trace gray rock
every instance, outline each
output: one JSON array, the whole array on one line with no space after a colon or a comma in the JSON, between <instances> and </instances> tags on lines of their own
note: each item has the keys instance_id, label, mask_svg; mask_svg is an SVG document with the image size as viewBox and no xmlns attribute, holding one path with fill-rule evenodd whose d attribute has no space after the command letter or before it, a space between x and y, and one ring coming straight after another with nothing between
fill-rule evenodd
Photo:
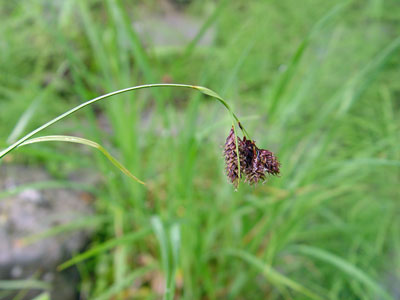
<instances>
[{"instance_id":1,"label":"gray rock","mask_svg":"<svg viewBox=\"0 0 400 300\"><path fill-rule=\"evenodd\" d=\"M32 277L50 282L54 292L51 299L61 300L66 299L75 299L77 295L77 287L80 280L76 270L72 269L64 272L57 272L55 267L79 251L88 243L90 232L79 230L42 239L32 244L24 245L21 239L49 230L55 226L70 223L93 213L91 205L80 192L66 189L56 189L42 190L31 188L27 188L4 198L0 199L0 279L23 279ZM50 180L52 179L43 169L20 166L11 166L3 164L0 167L0 192L11 191L21 187L25 184ZM37 291L26 295L24 299L30 299Z\"/></svg>"}]
</instances>

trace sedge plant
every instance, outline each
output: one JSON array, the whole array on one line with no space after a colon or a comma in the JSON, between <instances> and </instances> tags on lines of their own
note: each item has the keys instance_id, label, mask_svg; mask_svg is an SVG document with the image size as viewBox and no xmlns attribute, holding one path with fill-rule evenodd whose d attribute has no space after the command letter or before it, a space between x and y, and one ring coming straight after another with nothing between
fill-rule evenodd
<instances>
[{"instance_id":1,"label":"sedge plant","mask_svg":"<svg viewBox=\"0 0 400 300\"><path fill-rule=\"evenodd\" d=\"M83 103L71 109L32 131L11 145L7 148L0 152L0 159L19 147L36 143L45 142L66 142L80 144L95 148L99 151L116 167L122 172L133 180L145 186L145 182L137 178L102 146L94 141L74 136L58 135L53 135L37 137L32 137L35 135L72 114L87 106L115 95L145 88L170 87L174 87L189 88L197 90L204 94L212 97L221 103L228 111L232 119L232 127L227 138L225 143L224 152L226 167L226 171L229 181L237 188L241 179L245 178L245 182L252 184L266 180L265 173L275 175L279 174L279 163L273 153L267 150L258 148L253 140L250 139L248 134L236 115L228 104L223 98L213 91L207 88L199 86L180 84L150 84L137 86L115 91L98 97ZM164 271L166 273L166 287L164 299L173 299L174 295L175 282L174 278L177 268L179 255L180 235L180 230L178 224L174 224L167 235L162 222L157 215L152 218L152 226L160 245ZM236 134L237 130L236 125L243 132L243 140ZM171 253L173 264L171 269L168 258L170 252ZM70 266L70 261L59 267L63 268ZM131 281L126 281L127 285ZM108 297L108 294L103 297Z\"/></svg>"},{"instance_id":2,"label":"sedge plant","mask_svg":"<svg viewBox=\"0 0 400 300\"><path fill-rule=\"evenodd\" d=\"M224 154L226 163L226 170L228 178L237 189L240 180L245 174L245 181L251 184L265 180L265 173L275 175L279 174L279 163L273 153L264 149L260 149L256 146L254 141L250 139L247 132L236 115L226 101L215 92L207 88L200 86L181 84L161 84L150 84L131 87L115 91L95 98L85 102L69 110L53 119L27 134L4 150L0 152L0 159L12 151L21 146L42 142L52 142L57 141L81 144L89 146L98 150L116 167L126 175L135 181L141 184L146 184L135 176L116 159L103 147L99 144L93 141L86 139L72 136L58 135L45 136L33 138L36 134L85 107L112 96L127 92L146 88L167 87L174 87L189 88L197 90L204 94L212 97L221 103L228 111L232 119L232 127L225 144ZM236 125L238 125L244 136L242 141L237 135Z\"/></svg>"},{"instance_id":3,"label":"sedge plant","mask_svg":"<svg viewBox=\"0 0 400 300\"><path fill-rule=\"evenodd\" d=\"M161 82L165 74L177 82L188 81L211 87L226 99L240 99L240 120L258 141L278 150L285 177L253 190L243 185L236 194L228 185L221 187L221 157L216 145L221 142L208 136L220 126L230 127L215 111L209 114L209 103L199 103L200 93L194 93L184 110L178 109L180 96L170 105L166 104L172 99L172 89L151 89L151 97L144 93L134 104L127 93L122 100L107 101L104 112L115 135L106 137L118 148L120 161L147 185L131 184L108 171L107 159L97 159L97 166L107 179L97 198L98 215L105 218L87 250L61 265L60 270L76 264L82 275L81 293L92 299L125 299L138 294L131 287L139 285L148 292L141 299L155 297L159 291L148 288L162 269L168 298L190 299L392 299L389 277L398 274L400 243L398 210L399 116L397 103L399 31L395 21L399 8L395 0L371 1L362 5L356 1L310 1L301 5L296 1L234 3L222 0L202 29L203 34L217 19L218 43L211 47L197 47L198 36L187 49L184 61L180 61L180 53L149 45L145 47L132 25L132 12L137 11L135 4L109 0L100 3L95 1L67 1L57 18L38 18L34 9L25 9L23 17L32 16L25 29L12 17L16 29L7 32L3 17L1 29L5 41L1 65L9 67L19 77L38 81L35 90L26 83L6 98L21 106L43 88L40 78L53 71L49 66L67 64L73 94L82 99L94 98L93 91L111 91L140 82ZM102 133L94 114L84 135L100 142ZM28 153L52 163L56 155L42 145L40 152ZM154 109L154 122L142 124L143 114L149 107ZM41 37L36 47L28 50L24 42L31 36ZM34 55L38 71L32 75L32 65L19 63ZM44 100L54 105L66 105L53 93ZM5 125L16 119L10 111L2 109ZM27 2L19 7L39 7L39 2ZM43 6L43 14L49 15L49 6ZM148 124L150 132L140 136ZM92 111L84 109L88 120ZM178 268L175 257L178 252L180 258ZM236 134L241 130L234 120ZM47 47L49 39L56 47ZM147 255L146 264L139 260ZM148 98L156 100L148 106ZM2 135L10 131L4 126ZM69 162L76 159L62 157Z\"/></svg>"}]
</instances>

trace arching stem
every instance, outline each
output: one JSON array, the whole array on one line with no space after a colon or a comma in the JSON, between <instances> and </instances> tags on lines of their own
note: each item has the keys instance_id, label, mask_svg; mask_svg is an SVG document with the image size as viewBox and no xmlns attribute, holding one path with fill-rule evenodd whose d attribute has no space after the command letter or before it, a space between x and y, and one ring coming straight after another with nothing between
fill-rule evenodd
<instances>
[{"instance_id":1,"label":"arching stem","mask_svg":"<svg viewBox=\"0 0 400 300\"><path fill-rule=\"evenodd\" d=\"M247 132L242 126L237 116L233 112L229 105L223 98L213 91L209 89L204 87L184 84L146 84L127 88L115 91L95 98L85 102L75 107L60 115L32 131L8 147L0 152L0 159L39 132L47 128L66 117L74 113L87 106L112 96L136 90L148 88L163 87L175 87L188 88L195 89L218 100L229 112L233 118L238 124L244 135L248 136Z\"/></svg>"}]
</instances>

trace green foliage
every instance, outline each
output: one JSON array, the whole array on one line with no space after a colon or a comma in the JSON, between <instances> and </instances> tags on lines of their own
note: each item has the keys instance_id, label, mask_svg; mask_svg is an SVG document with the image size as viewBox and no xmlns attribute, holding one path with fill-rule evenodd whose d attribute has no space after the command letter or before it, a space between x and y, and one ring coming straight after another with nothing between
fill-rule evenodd
<instances>
[{"instance_id":1,"label":"green foliage","mask_svg":"<svg viewBox=\"0 0 400 300\"><path fill-rule=\"evenodd\" d=\"M146 182L146 186L139 185L115 171L106 158L94 152L82 153L75 147L61 149L52 144L31 145L11 154L10 160L44 164L56 171L59 181L35 184L41 188L65 185L64 170L89 165L104 176L104 186L96 192L98 217L43 233L43 237L84 227L96 228L97 233L88 250L63 264L61 268L77 265L82 274L82 292L90 299L154 299L164 292L167 299L216 299L354 299L397 298L390 289L392 278L400 278L400 236L398 183L400 179L400 134L399 91L400 8L396 0L340 1L305 0L259 1L193 1L186 13L208 16L194 40L175 51L144 44L132 24L140 14L141 1L42 1L6 2L0 9L0 146L4 146L72 107L103 94L131 86L160 82L166 77L177 83L209 87L227 100L257 144L276 153L282 164L282 176L255 187L241 186L236 193L226 181L221 150L232 121L222 106L189 89L149 89L119 95L89 107L47 129L46 134L81 135L106 147L134 175ZM216 41L210 46L198 46L198 40L211 26L216 30ZM157 278L163 280L162 289L157 288ZM2 197L14 191L1 191ZM8 288L18 288L14 281Z\"/></svg>"}]
</instances>

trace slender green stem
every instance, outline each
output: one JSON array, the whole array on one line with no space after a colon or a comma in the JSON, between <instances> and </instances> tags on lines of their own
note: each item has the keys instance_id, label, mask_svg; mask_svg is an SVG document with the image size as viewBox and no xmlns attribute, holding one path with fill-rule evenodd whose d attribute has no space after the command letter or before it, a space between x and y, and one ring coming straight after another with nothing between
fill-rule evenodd
<instances>
[{"instance_id":1,"label":"slender green stem","mask_svg":"<svg viewBox=\"0 0 400 300\"><path fill-rule=\"evenodd\" d=\"M81 104L75 107L60 115L29 133L11 145L7 148L0 152L0 159L23 143L36 134L45 129L49 127L55 123L72 114L87 106L109 97L131 91L136 90L148 88L159 87L178 87L195 89L205 94L213 97L216 99L226 107L234 119L239 123L240 122L236 115L232 111L230 107L225 100L216 93L209 89L204 87L184 84L146 84L127 88L115 91L95 98ZM244 135L248 135L242 126L240 127Z\"/></svg>"}]
</instances>

